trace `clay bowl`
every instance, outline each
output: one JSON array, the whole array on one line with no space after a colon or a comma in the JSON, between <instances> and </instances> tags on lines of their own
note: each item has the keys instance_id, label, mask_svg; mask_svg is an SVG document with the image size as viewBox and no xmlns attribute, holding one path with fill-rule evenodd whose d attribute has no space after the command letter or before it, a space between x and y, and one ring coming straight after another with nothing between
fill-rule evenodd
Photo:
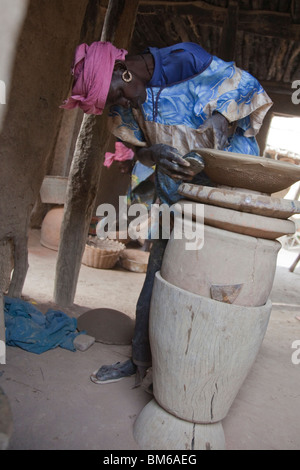
<instances>
[{"instance_id":1,"label":"clay bowl","mask_svg":"<svg viewBox=\"0 0 300 470\"><path fill-rule=\"evenodd\" d=\"M290 163L275 160L258 156L247 155L211 149L196 149L194 151L199 153L205 160L205 172L212 181L218 185L222 185L239 188L243 188L268 194L272 194L285 189L300 180L300 166Z\"/></svg>"},{"instance_id":2,"label":"clay bowl","mask_svg":"<svg viewBox=\"0 0 300 470\"><path fill-rule=\"evenodd\" d=\"M188 199L202 203L249 213L270 217L282 219L286 219L296 214L300 214L300 201L290 200L250 191L246 190L231 189L223 187L210 187L193 184L185 182L179 186L178 193Z\"/></svg>"}]
</instances>

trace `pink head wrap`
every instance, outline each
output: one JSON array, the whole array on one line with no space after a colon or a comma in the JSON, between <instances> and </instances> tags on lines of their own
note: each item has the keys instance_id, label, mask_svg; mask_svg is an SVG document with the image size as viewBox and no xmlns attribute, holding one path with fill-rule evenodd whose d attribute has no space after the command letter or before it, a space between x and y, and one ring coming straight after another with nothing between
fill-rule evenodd
<instances>
[{"instance_id":1,"label":"pink head wrap","mask_svg":"<svg viewBox=\"0 0 300 470\"><path fill-rule=\"evenodd\" d=\"M106 101L109 90L114 67L116 60L124 60L127 53L126 49L118 49L110 43L98 41L93 43L89 46L86 44L81 44L76 48L74 62L72 72L74 76L74 82L71 95L60 108L71 109L79 107L87 114L102 114Z\"/></svg>"},{"instance_id":2,"label":"pink head wrap","mask_svg":"<svg viewBox=\"0 0 300 470\"><path fill-rule=\"evenodd\" d=\"M134 152L130 149L125 146L122 142L116 142L115 145L115 153L105 152L105 157L104 166L109 167L111 166L114 161L121 161L132 160L134 156Z\"/></svg>"}]
</instances>

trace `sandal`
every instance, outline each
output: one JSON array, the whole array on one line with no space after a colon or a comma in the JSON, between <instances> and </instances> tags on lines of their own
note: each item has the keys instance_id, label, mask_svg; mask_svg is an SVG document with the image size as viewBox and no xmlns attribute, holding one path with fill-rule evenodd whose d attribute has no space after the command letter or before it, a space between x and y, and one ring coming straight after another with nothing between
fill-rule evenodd
<instances>
[{"instance_id":1,"label":"sandal","mask_svg":"<svg viewBox=\"0 0 300 470\"><path fill-rule=\"evenodd\" d=\"M103 384L116 382L126 377L133 376L136 372L136 367L134 363L130 359L122 363L118 362L114 364L110 365L106 365L102 366L99 370L92 373L90 377L91 381L97 384Z\"/></svg>"}]
</instances>

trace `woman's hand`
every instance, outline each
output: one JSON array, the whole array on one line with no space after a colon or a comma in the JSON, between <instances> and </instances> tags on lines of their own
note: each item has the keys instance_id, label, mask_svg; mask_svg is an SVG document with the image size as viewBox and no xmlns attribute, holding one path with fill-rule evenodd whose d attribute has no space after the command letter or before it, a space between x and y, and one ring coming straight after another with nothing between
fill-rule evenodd
<instances>
[{"instance_id":1,"label":"woman's hand","mask_svg":"<svg viewBox=\"0 0 300 470\"><path fill-rule=\"evenodd\" d=\"M201 131L210 128L213 130L218 150L223 150L227 143L228 137L229 123L227 119L223 115L218 112L214 112L211 117L207 119L201 127Z\"/></svg>"},{"instance_id":2,"label":"woman's hand","mask_svg":"<svg viewBox=\"0 0 300 470\"><path fill-rule=\"evenodd\" d=\"M189 170L190 164L183 159L181 155L176 148L163 144L156 144L152 146L147 148L142 148L137 151L137 157L141 162L147 166L159 165L159 169L172 178L175 179L187 181L191 181L196 173L190 169Z\"/></svg>"}]
</instances>

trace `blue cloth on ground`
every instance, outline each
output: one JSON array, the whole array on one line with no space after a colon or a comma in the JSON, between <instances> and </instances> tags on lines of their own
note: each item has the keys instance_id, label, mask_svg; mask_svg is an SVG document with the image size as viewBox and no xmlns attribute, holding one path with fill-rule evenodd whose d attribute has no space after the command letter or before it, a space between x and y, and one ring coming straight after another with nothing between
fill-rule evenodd
<instances>
[{"instance_id":1,"label":"blue cloth on ground","mask_svg":"<svg viewBox=\"0 0 300 470\"><path fill-rule=\"evenodd\" d=\"M49 309L45 315L30 303L17 298L12 298L5 296L4 303L6 344L10 346L16 346L33 353L39 354L59 346L70 351L76 351L73 342L74 338L80 333L76 331L77 325L77 319L69 317L65 313L58 310Z\"/></svg>"}]
</instances>

